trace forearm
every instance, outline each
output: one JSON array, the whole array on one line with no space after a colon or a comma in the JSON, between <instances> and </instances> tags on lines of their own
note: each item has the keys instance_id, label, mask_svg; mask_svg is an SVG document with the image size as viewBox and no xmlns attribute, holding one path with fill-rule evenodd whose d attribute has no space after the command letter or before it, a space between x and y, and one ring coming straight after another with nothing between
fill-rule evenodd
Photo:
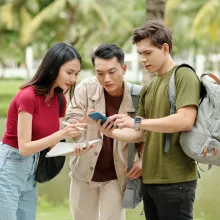
<instances>
[{"instance_id":1,"label":"forearm","mask_svg":"<svg viewBox=\"0 0 220 220\"><path fill-rule=\"evenodd\" d=\"M75 98L78 98L76 97L74 98L72 98L71 102L68 107L67 110L65 118L65 120L69 123L73 124L79 122L83 117L85 113L86 109L82 106L78 106L75 102L76 101ZM77 103L82 103L82 100L78 100Z\"/></svg>"},{"instance_id":2,"label":"forearm","mask_svg":"<svg viewBox=\"0 0 220 220\"><path fill-rule=\"evenodd\" d=\"M140 148L140 159L143 160L143 156L145 143L143 142L142 141Z\"/></svg>"},{"instance_id":3,"label":"forearm","mask_svg":"<svg viewBox=\"0 0 220 220\"><path fill-rule=\"evenodd\" d=\"M35 153L39 152L47 148L52 147L58 143L59 141L63 139L62 134L62 130L60 130L44 138L38 140L32 141L25 143L19 142L19 149L20 153L24 156L28 156Z\"/></svg>"},{"instance_id":4,"label":"forearm","mask_svg":"<svg viewBox=\"0 0 220 220\"><path fill-rule=\"evenodd\" d=\"M143 137L144 133L144 131L135 131L134 129L130 128L125 128L121 129L114 129L112 132L112 138L115 139L116 139L123 142L132 143L137 143L141 141Z\"/></svg>"},{"instance_id":5,"label":"forearm","mask_svg":"<svg viewBox=\"0 0 220 220\"><path fill-rule=\"evenodd\" d=\"M68 113L65 118L68 123L73 124L78 123L80 120L81 119L83 118L83 115L74 113Z\"/></svg>"},{"instance_id":6,"label":"forearm","mask_svg":"<svg viewBox=\"0 0 220 220\"><path fill-rule=\"evenodd\" d=\"M76 124L83 120L83 117L85 113L81 108L77 107L73 108L71 104L70 105L68 108L68 110L65 118L68 123L72 124ZM83 132L81 136L72 138L73 141L77 141L81 139L80 138L85 134Z\"/></svg>"},{"instance_id":7,"label":"forearm","mask_svg":"<svg viewBox=\"0 0 220 220\"><path fill-rule=\"evenodd\" d=\"M154 119L143 119L140 126L141 129L149 131L164 133L172 133L184 131L188 131L192 129L193 124L191 118L185 117L181 116L183 115L176 114L171 115L166 117Z\"/></svg>"}]
</instances>

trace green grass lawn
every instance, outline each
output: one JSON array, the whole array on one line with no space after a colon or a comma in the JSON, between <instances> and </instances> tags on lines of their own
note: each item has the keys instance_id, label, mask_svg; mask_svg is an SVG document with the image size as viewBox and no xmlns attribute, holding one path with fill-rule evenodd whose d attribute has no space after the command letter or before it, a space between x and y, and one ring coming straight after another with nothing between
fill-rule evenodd
<instances>
[{"instance_id":1,"label":"green grass lawn","mask_svg":"<svg viewBox=\"0 0 220 220\"><path fill-rule=\"evenodd\" d=\"M69 169L68 166L68 158L65 165L61 173L55 179L48 183L44 184L39 184L39 196L40 196L38 209L37 214L37 220L70 220L71 218L68 202L62 202L68 200L68 197L70 180L68 176ZM220 169L217 167L213 167L213 169L206 173L202 174L202 178L198 181L198 185L195 204L195 220L220 220L220 187L217 186L220 181ZM13 97L18 90L18 88L22 83L22 81L16 80L0 80L0 136L1 138L5 129L5 116L7 112L8 107ZM140 220L145 219L144 216L139 216L142 211L142 207L141 206L136 209L127 211L127 220Z\"/></svg>"},{"instance_id":2,"label":"green grass lawn","mask_svg":"<svg viewBox=\"0 0 220 220\"><path fill-rule=\"evenodd\" d=\"M21 80L2 80L1 78L0 83L0 117L4 117L6 116L9 105L14 96L19 89L19 86L24 82Z\"/></svg>"},{"instance_id":3,"label":"green grass lawn","mask_svg":"<svg viewBox=\"0 0 220 220\"><path fill-rule=\"evenodd\" d=\"M54 205L50 202L49 201L42 197L40 197L39 200L37 214L37 220L72 220L71 215L67 202L63 202L63 203L58 205Z\"/></svg>"},{"instance_id":4,"label":"green grass lawn","mask_svg":"<svg viewBox=\"0 0 220 220\"><path fill-rule=\"evenodd\" d=\"M72 219L69 208L68 202L66 201L61 205L53 205L45 200L45 199L40 198L39 201L37 216L37 220L72 220ZM126 219L127 220L145 220L144 215L140 215L142 212L143 208L141 203L135 210L127 210Z\"/></svg>"},{"instance_id":5,"label":"green grass lawn","mask_svg":"<svg viewBox=\"0 0 220 220\"><path fill-rule=\"evenodd\" d=\"M65 201L63 205L57 205L55 206L45 201L42 201L42 199L38 199L40 200L39 203L37 215L37 220L72 220L68 204ZM126 210L126 220L144 220L145 218L142 212L143 211L143 207L141 203L136 209L132 210ZM218 219L206 218L196 218L193 220L216 220Z\"/></svg>"}]
</instances>

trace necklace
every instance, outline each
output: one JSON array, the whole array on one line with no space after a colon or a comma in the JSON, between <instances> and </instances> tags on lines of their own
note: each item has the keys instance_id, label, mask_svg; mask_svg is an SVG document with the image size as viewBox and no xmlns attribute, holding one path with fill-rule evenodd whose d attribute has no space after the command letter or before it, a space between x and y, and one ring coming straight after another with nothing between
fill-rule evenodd
<instances>
[{"instance_id":1,"label":"necklace","mask_svg":"<svg viewBox=\"0 0 220 220\"><path fill-rule=\"evenodd\" d=\"M47 102L45 99L45 102L47 106L50 106L52 101L51 100L47 100Z\"/></svg>"},{"instance_id":2,"label":"necklace","mask_svg":"<svg viewBox=\"0 0 220 220\"><path fill-rule=\"evenodd\" d=\"M54 91L52 91L48 92L45 96L45 102L47 106L50 106L53 100L54 95Z\"/></svg>"},{"instance_id":3,"label":"necklace","mask_svg":"<svg viewBox=\"0 0 220 220\"><path fill-rule=\"evenodd\" d=\"M46 102L47 106L50 106L51 102Z\"/></svg>"},{"instance_id":4,"label":"necklace","mask_svg":"<svg viewBox=\"0 0 220 220\"><path fill-rule=\"evenodd\" d=\"M48 97L46 94L45 102L47 106L50 106L52 102L53 97Z\"/></svg>"}]
</instances>

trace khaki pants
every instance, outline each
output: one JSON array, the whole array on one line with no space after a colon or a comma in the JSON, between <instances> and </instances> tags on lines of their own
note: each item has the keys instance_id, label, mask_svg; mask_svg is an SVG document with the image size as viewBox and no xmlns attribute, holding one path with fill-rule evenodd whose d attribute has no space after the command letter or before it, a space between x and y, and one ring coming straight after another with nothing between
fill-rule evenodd
<instances>
[{"instance_id":1,"label":"khaki pants","mask_svg":"<svg viewBox=\"0 0 220 220\"><path fill-rule=\"evenodd\" d=\"M125 209L122 208L122 196L123 196L121 191L117 180L114 180L106 182L95 182L87 183L79 180L73 176L71 182L69 203L70 201L70 209L74 220L125 220Z\"/></svg>"}]
</instances>

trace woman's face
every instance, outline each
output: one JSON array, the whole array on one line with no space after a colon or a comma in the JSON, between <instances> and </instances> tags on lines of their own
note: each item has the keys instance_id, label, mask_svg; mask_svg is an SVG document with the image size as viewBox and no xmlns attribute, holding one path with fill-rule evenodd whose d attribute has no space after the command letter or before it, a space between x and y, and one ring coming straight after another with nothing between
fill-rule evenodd
<instances>
[{"instance_id":1,"label":"woman's face","mask_svg":"<svg viewBox=\"0 0 220 220\"><path fill-rule=\"evenodd\" d=\"M78 59L74 59L65 63L61 66L57 77L54 84L54 88L58 86L65 92L66 91L70 88L70 86L76 82L78 74L80 70L80 62Z\"/></svg>"}]
</instances>

